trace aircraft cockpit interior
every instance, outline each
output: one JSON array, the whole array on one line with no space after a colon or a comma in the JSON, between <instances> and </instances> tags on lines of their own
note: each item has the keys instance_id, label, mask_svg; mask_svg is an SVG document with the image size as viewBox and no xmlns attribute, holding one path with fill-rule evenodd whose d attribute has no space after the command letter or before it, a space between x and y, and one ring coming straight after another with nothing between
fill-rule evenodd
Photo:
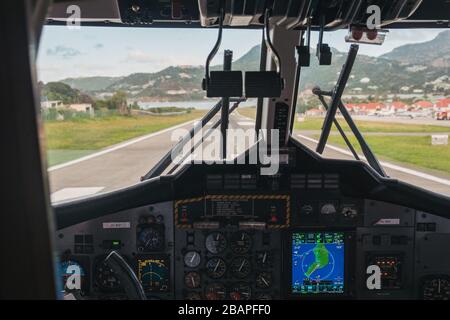
<instances>
[{"instance_id":1,"label":"aircraft cockpit interior","mask_svg":"<svg viewBox=\"0 0 450 320\"><path fill-rule=\"evenodd\" d=\"M406 175L414 170L378 157L379 146L370 143L378 134L366 134L357 114L349 109L345 95L357 86L349 84L358 72L367 72L371 60L359 59L360 52L382 47L397 30L407 31L413 39L415 29L427 30L444 29L450 27L450 5L448 1L410 0L262 0L244 1L222 0L153 0L31 1L1 1L0 38L10 44L0 51L1 96L3 101L14 101L2 121L5 156L2 174L8 211L2 211L2 249L7 255L2 264L0 297L9 299L147 300L450 300L450 180L436 174L433 183L440 183L442 193L392 175L390 170L399 170ZM153 165L133 160L133 152L152 153L150 149L136 147L127 154L121 144L100 153L125 163L141 177L128 186L73 199L52 202L48 179L65 170L47 169L44 154L43 131L36 105L39 98L35 69L37 52L55 56L60 52L42 48L43 28L76 28L78 9L82 28L114 32L175 31L181 38L191 30L208 29L208 43L195 42L208 53L194 61L203 61L194 75L180 72L180 79L195 83L195 92L210 106L198 117L192 114L190 125L172 145L161 138L156 144L163 150ZM327 79L303 90L318 103L323 116L310 136L298 139L300 92L305 76L313 81L323 73ZM236 62L237 52L224 47L235 30L254 32L258 37L257 70ZM246 134L229 130L249 122L252 135L248 144L235 150L233 143ZM448 83L450 50L434 65L444 73L440 83ZM346 159L327 156L338 136L343 141L340 147L348 149ZM108 176L103 169L110 166L111 177L121 168L105 160L93 174ZM340 32L333 41L347 43L346 52L335 50L329 42L335 32ZM249 101L255 101L254 118L245 117L243 107ZM67 178L75 179L90 167L70 160L81 168ZM396 64L380 59L390 72L399 74ZM209 144L218 146L216 152L200 158ZM171 79L168 75L165 81L153 80L147 86L163 86ZM364 89L376 80L363 78L358 85ZM413 157L411 145L407 151L398 149L391 152ZM383 89L394 86L394 80L386 76ZM112 54L111 50L95 63L99 66ZM87 154L82 157L100 162L100 157ZM423 63L417 63L413 79L421 70ZM429 170L417 179L425 179L435 171ZM170 95L185 94L178 87ZM144 60L147 56L137 54L133 58ZM55 128L66 120L54 120ZM330 70L332 63L339 63L337 69ZM6 31L16 29L14 37ZM449 88L441 96L450 95ZM80 49L79 55L89 55ZM425 121L418 117L410 121Z\"/></svg>"}]
</instances>

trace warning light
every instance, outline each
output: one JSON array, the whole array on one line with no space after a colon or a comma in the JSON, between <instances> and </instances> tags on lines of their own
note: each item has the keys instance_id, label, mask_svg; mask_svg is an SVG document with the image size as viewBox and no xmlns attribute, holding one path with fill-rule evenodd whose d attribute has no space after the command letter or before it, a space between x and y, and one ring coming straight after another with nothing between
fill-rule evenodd
<instances>
[{"instance_id":1,"label":"warning light","mask_svg":"<svg viewBox=\"0 0 450 320\"><path fill-rule=\"evenodd\" d=\"M369 29L358 26L353 26L349 29L349 33L345 37L345 41L353 43L372 44L379 45L383 44L386 36L387 30L381 29Z\"/></svg>"}]
</instances>

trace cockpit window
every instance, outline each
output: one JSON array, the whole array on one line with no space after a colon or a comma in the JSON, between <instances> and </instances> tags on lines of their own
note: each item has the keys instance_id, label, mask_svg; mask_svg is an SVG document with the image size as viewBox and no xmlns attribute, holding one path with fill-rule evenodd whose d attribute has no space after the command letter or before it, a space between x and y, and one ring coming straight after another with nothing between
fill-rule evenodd
<instances>
[{"instance_id":1,"label":"cockpit window","mask_svg":"<svg viewBox=\"0 0 450 320\"><path fill-rule=\"evenodd\" d=\"M170 29L111 28L93 27L83 27L75 30L62 26L45 26L40 44L38 60L38 71L41 115L45 130L45 140L52 201L57 202L88 196L129 186L138 182L178 141L183 135L194 127L194 123L218 103L220 99L206 99L201 86L206 58L217 37L217 31L206 29ZM225 49L232 50L233 58L232 68L238 70L259 70L261 30L229 30L224 37L222 45L212 63L212 70L222 70ZM231 113L229 127L251 133L255 126L254 114L256 109L256 99L248 99L239 103L239 109ZM243 152L253 140L244 145L235 145L230 140L229 157ZM217 150L206 149L204 157L214 157ZM211 125L220 118L220 113L210 121ZM230 110L236 102L230 101Z\"/></svg>"},{"instance_id":2,"label":"cockpit window","mask_svg":"<svg viewBox=\"0 0 450 320\"><path fill-rule=\"evenodd\" d=\"M450 195L450 147L448 143L448 137L450 133L450 61L448 57L450 50L450 30L390 30L383 46L361 45L342 97L343 103L372 152L377 158L387 176L442 194ZM331 104L331 97L323 96L325 105L313 91L313 87L329 92L334 89L343 65L346 61L349 45L344 42L344 30L325 35L326 40L333 49L332 66L318 66L317 59L312 59L311 67L302 69L294 130L292 135L312 150L316 150L328 108ZM327 158L353 160L355 156L348 144L350 144L361 161L368 161L351 127L344 118L339 108L335 119L348 140L344 139L334 123L322 156Z\"/></svg>"}]
</instances>

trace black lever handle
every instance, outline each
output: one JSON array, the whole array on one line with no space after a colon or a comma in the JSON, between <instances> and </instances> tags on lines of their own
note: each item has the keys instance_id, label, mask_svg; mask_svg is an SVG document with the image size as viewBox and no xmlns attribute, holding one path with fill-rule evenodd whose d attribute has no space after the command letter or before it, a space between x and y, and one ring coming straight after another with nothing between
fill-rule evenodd
<instances>
[{"instance_id":1,"label":"black lever handle","mask_svg":"<svg viewBox=\"0 0 450 320\"><path fill-rule=\"evenodd\" d=\"M105 259L105 263L115 272L120 281L123 287L128 298L132 300L146 300L146 296L143 288L139 280L133 270L120 254L115 251L111 251Z\"/></svg>"}]
</instances>

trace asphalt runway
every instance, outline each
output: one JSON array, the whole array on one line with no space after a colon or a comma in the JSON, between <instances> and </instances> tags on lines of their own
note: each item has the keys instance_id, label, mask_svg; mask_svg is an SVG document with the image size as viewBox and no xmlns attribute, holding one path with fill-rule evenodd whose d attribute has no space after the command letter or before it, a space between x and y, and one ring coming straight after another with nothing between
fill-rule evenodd
<instances>
[{"instance_id":1,"label":"asphalt runway","mask_svg":"<svg viewBox=\"0 0 450 320\"><path fill-rule=\"evenodd\" d=\"M164 156L177 141L173 139L172 134L178 129L190 130L194 122L190 122L118 144L82 158L49 168L49 176L52 201L57 202L83 197L98 193L111 191L139 183L141 176L145 174ZM397 178L414 185L420 186L433 191L450 195L450 180L439 176L402 167L388 163L383 163L389 176ZM230 117L230 128L252 129L254 125L254 120L233 113ZM353 159L346 151L335 147L327 147L323 156L342 159ZM314 139L303 135L299 132L295 132L296 137L303 143L312 148L316 145ZM230 153L230 157L245 151L248 143L235 144ZM203 153L215 159L208 150L208 142L203 146Z\"/></svg>"}]
</instances>

